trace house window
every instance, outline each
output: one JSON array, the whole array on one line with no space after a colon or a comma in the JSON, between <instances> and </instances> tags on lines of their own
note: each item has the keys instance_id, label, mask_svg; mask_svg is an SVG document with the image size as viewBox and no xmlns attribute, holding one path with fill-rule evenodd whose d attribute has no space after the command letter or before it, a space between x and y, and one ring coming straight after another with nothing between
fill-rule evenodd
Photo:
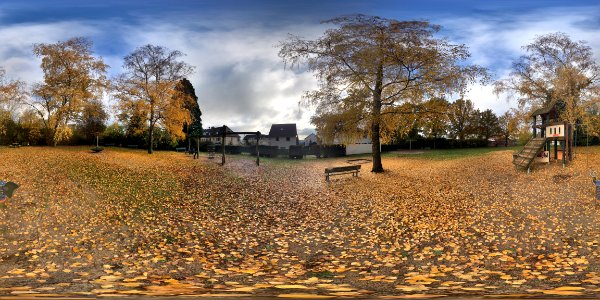
<instances>
[{"instance_id":1,"label":"house window","mask_svg":"<svg viewBox=\"0 0 600 300\"><path fill-rule=\"evenodd\" d=\"M286 141L290 141L290 137L286 137Z\"/></svg>"},{"instance_id":2,"label":"house window","mask_svg":"<svg viewBox=\"0 0 600 300\"><path fill-rule=\"evenodd\" d=\"M558 127L558 132L559 136L561 133L561 129L562 128Z\"/></svg>"}]
</instances>

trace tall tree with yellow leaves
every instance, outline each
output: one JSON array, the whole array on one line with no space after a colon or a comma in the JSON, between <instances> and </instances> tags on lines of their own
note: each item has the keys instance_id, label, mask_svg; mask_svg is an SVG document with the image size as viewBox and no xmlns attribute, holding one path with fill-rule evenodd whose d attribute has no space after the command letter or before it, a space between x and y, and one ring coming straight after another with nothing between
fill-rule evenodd
<instances>
[{"instance_id":1,"label":"tall tree with yellow leaves","mask_svg":"<svg viewBox=\"0 0 600 300\"><path fill-rule=\"evenodd\" d=\"M145 115L148 126L148 153L152 155L154 144L154 130L158 125L170 132L172 136L183 138L184 134L182 130L184 122L190 122L190 112L185 109L186 95L176 88L179 80L192 73L193 67L178 59L184 55L179 51L172 51L164 47L147 44L137 49L125 57L123 66L126 71L114 80L115 97L119 100L118 108L123 112L133 107L141 111L136 112Z\"/></svg>"},{"instance_id":2,"label":"tall tree with yellow leaves","mask_svg":"<svg viewBox=\"0 0 600 300\"><path fill-rule=\"evenodd\" d=\"M518 111L514 109L510 109L512 110L507 110L504 114L499 117L499 132L504 141L505 147L508 147L510 139L518 138L517 137L519 131L519 127L521 123L522 117Z\"/></svg>"},{"instance_id":3,"label":"tall tree with yellow leaves","mask_svg":"<svg viewBox=\"0 0 600 300\"><path fill-rule=\"evenodd\" d=\"M396 115L401 119L406 112L401 106L406 101L418 101L447 92L459 92L465 89L467 83L485 74L485 70L478 66L463 64L470 54L464 45L456 45L434 36L441 28L426 21L402 21L362 15L350 15L336 18L323 22L334 27L326 30L323 36L315 40L307 40L293 36L280 44L281 49L279 54L285 61L294 65L305 61L309 69L314 72L319 82L319 90L306 93L305 97L308 103L317 105L317 113L323 113L322 117L342 118L341 122L323 122L323 124L342 126L356 126L358 122L369 131L372 141L373 163L371 172L383 172L380 148L380 136L385 115ZM344 130L352 133L352 128Z\"/></svg>"},{"instance_id":4,"label":"tall tree with yellow leaves","mask_svg":"<svg viewBox=\"0 0 600 300\"><path fill-rule=\"evenodd\" d=\"M79 37L52 44L35 44L33 51L35 55L42 58L41 67L44 74L44 82L34 85L33 92L34 96L29 104L35 109L43 120L47 143L54 146L59 142L69 137L70 130L68 124L76 118L88 101L101 98L104 91L108 84L105 74L107 67L102 58L93 57L92 43L89 39Z\"/></svg>"}]
</instances>

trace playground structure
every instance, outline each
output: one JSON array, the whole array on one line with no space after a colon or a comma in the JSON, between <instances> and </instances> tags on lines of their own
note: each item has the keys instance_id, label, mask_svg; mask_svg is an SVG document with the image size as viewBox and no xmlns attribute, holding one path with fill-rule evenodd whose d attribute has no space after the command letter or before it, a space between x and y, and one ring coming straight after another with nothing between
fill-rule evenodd
<instances>
[{"instance_id":1,"label":"playground structure","mask_svg":"<svg viewBox=\"0 0 600 300\"><path fill-rule=\"evenodd\" d=\"M557 104L555 103L546 107L534 111L531 115L533 119L532 128L532 137L521 151L513 155L513 163L516 168L525 170L529 173L533 164L537 161L540 162L546 162L562 160L563 167L573 159L573 144L574 140L573 136L573 125L560 120L560 110Z\"/></svg>"},{"instance_id":2,"label":"playground structure","mask_svg":"<svg viewBox=\"0 0 600 300\"><path fill-rule=\"evenodd\" d=\"M256 163L259 167L260 163L259 142L261 137L261 135L260 131L252 132L239 132L227 131L227 126L223 125L220 131L221 137L221 142L222 158L221 165L224 165L226 161L225 156L225 141L227 134L237 134L256 135Z\"/></svg>"}]
</instances>

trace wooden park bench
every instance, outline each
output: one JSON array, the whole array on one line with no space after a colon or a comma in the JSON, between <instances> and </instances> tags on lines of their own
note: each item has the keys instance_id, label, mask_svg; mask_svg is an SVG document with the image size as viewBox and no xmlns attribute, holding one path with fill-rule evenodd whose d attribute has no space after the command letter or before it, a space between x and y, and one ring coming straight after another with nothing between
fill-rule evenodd
<instances>
[{"instance_id":1,"label":"wooden park bench","mask_svg":"<svg viewBox=\"0 0 600 300\"><path fill-rule=\"evenodd\" d=\"M175 152L186 152L186 147L178 147L174 149L177 151Z\"/></svg>"},{"instance_id":2,"label":"wooden park bench","mask_svg":"<svg viewBox=\"0 0 600 300\"><path fill-rule=\"evenodd\" d=\"M13 143L8 147L13 148L19 148L21 145L18 143Z\"/></svg>"},{"instance_id":3,"label":"wooden park bench","mask_svg":"<svg viewBox=\"0 0 600 300\"><path fill-rule=\"evenodd\" d=\"M353 177L357 177L359 172L360 172L361 165L354 165L350 166L346 166L338 167L326 168L325 171L326 181L329 182L329 180L330 176L346 174L353 174Z\"/></svg>"}]
</instances>

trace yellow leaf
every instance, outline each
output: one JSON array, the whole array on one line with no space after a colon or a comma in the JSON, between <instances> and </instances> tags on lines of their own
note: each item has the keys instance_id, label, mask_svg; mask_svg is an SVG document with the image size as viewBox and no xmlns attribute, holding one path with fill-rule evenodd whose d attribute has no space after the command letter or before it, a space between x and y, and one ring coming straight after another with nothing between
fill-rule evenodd
<instances>
[{"instance_id":1,"label":"yellow leaf","mask_svg":"<svg viewBox=\"0 0 600 300\"><path fill-rule=\"evenodd\" d=\"M275 288L282 289L312 289L314 288L310 288L303 285L276 285Z\"/></svg>"},{"instance_id":2,"label":"yellow leaf","mask_svg":"<svg viewBox=\"0 0 600 300\"><path fill-rule=\"evenodd\" d=\"M584 288L580 287L566 286L562 286L564 287L559 287L554 289L554 290L565 291L575 291L584 290Z\"/></svg>"},{"instance_id":3,"label":"yellow leaf","mask_svg":"<svg viewBox=\"0 0 600 300\"><path fill-rule=\"evenodd\" d=\"M300 293L292 293L290 294L281 294L277 295L277 297L284 298L291 298L310 299L325 299L334 298L337 296L325 295L310 294Z\"/></svg>"}]
</instances>

